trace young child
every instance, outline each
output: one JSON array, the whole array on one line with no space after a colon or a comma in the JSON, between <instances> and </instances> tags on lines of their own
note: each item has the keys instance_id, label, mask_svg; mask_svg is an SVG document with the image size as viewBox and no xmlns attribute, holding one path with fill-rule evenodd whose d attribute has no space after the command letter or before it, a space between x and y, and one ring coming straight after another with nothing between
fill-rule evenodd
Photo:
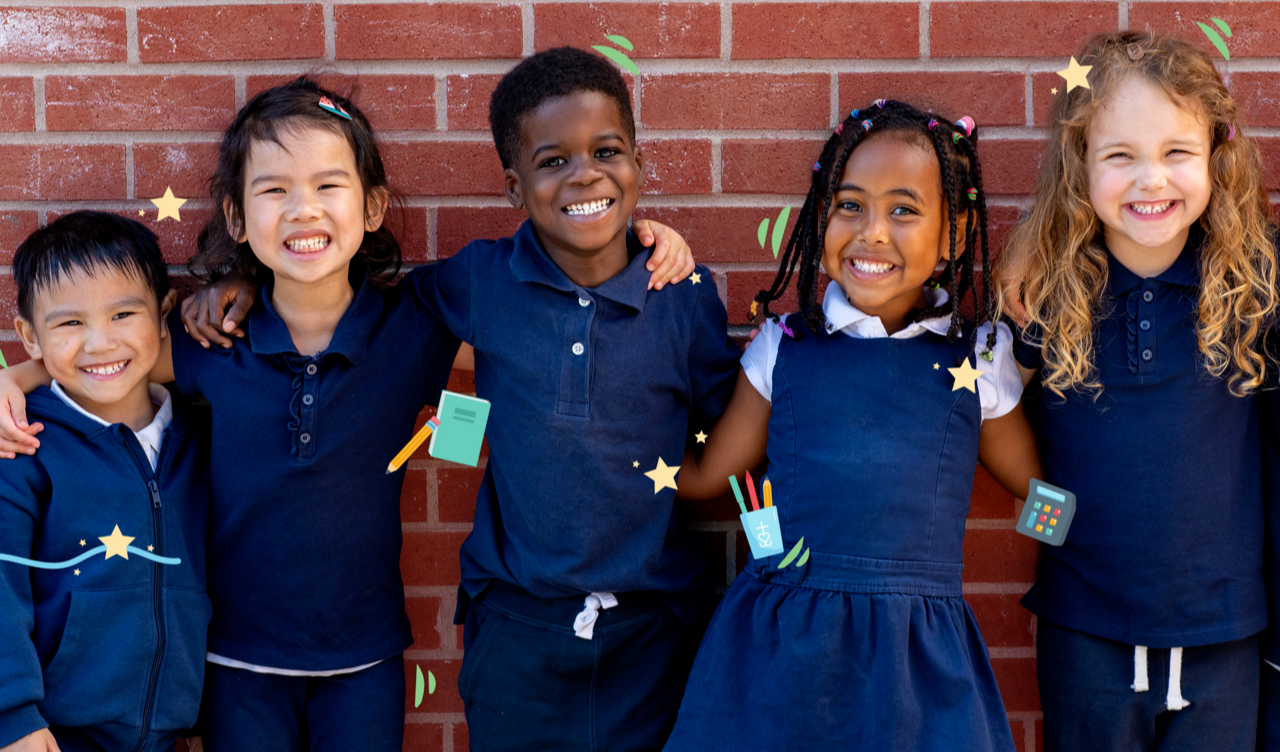
<instances>
[{"instance_id":1,"label":"young child","mask_svg":"<svg viewBox=\"0 0 1280 752\"><path fill-rule=\"evenodd\" d=\"M768 474L786 552L803 540L804 554L751 560L719 607L698 654L668 750L1013 750L1009 724L974 616L961 596L962 544L977 460L1018 497L1039 470L1033 438L1019 404L1022 386L1011 352L1012 336L1005 325L992 326L987 277L986 210L972 120L949 123L902 103L881 100L846 117L826 143L774 285L756 296L767 317L798 265L801 312L768 323L747 350L731 405L708 439L702 458L685 457L680 495L711 497L728 491L728 478L769 459ZM819 309L815 293L820 265L832 278ZM965 293L972 294L978 328L958 311ZM979 238L984 284L980 296L973 275Z\"/></svg>"},{"instance_id":2,"label":"young child","mask_svg":"<svg viewBox=\"0 0 1280 752\"><path fill-rule=\"evenodd\" d=\"M66 215L34 233L19 246L12 260L20 313L14 324L30 356L43 364L54 381L31 395L27 407L46 427L47 448L36 457L23 457L0 472L0 555L0 597L0 747L6 752L173 750L180 732L197 723L211 605L205 593L205 541L209 507L207 425L187 418L162 387L147 380L168 335L162 319L175 303L155 234L136 222L107 213L83 211Z\"/></svg>"},{"instance_id":3,"label":"young child","mask_svg":"<svg viewBox=\"0 0 1280 752\"><path fill-rule=\"evenodd\" d=\"M464 623L465 656L459 679L473 750L658 750L667 739L707 611L703 559L690 535L677 525L674 504L677 471L689 434L718 417L729 399L738 350L726 334L726 314L709 271L700 267L690 283L648 292L650 254L626 228L639 196L643 173L628 90L617 68L597 55L570 47L534 54L505 75L492 96L490 119L510 202L530 215L513 238L474 242L438 266L412 271L403 283L459 337L475 347L476 394L492 403L486 434L490 451L472 531L462 546L458 620Z\"/></svg>"},{"instance_id":4,"label":"young child","mask_svg":"<svg viewBox=\"0 0 1280 752\"><path fill-rule=\"evenodd\" d=\"M1262 575L1263 526L1256 391L1275 368L1261 355L1260 335L1276 313L1275 250L1258 150L1239 130L1236 105L1208 55L1188 43L1153 34L1121 32L1094 37L1077 57L1090 71L1089 87L1063 91L1053 103L1052 130L1031 216L1008 241L1010 294L1022 297L1030 324L1018 353L1022 365L1040 373L1038 433L1050 481L1076 494L1079 508L1063 546L1044 548L1040 576L1022 603L1038 616L1037 662L1047 750L1156 749L1253 750L1257 715L1259 633L1268 623Z\"/></svg>"}]
</instances>

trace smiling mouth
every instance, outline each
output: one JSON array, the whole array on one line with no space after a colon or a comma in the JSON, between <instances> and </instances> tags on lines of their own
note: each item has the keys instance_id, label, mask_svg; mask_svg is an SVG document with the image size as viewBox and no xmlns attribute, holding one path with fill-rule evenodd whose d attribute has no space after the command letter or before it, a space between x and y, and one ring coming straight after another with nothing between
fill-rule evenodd
<instances>
[{"instance_id":1,"label":"smiling mouth","mask_svg":"<svg viewBox=\"0 0 1280 752\"><path fill-rule=\"evenodd\" d=\"M866 274L885 274L897 268L895 265L887 262L876 262L863 259L853 259L850 263L856 271Z\"/></svg>"},{"instance_id":2,"label":"smiling mouth","mask_svg":"<svg viewBox=\"0 0 1280 752\"><path fill-rule=\"evenodd\" d=\"M1160 215L1173 208L1177 201L1175 200L1167 200L1158 202L1132 202L1126 205L1133 213L1146 217L1152 217Z\"/></svg>"},{"instance_id":3,"label":"smiling mouth","mask_svg":"<svg viewBox=\"0 0 1280 752\"><path fill-rule=\"evenodd\" d=\"M562 211L571 216L587 216L605 211L614 203L614 199L605 198L566 206Z\"/></svg>"},{"instance_id":4,"label":"smiling mouth","mask_svg":"<svg viewBox=\"0 0 1280 752\"><path fill-rule=\"evenodd\" d=\"M113 363L103 364L92 366L79 367L81 371L90 375L100 377L112 377L122 372L129 364L131 360L123 360Z\"/></svg>"},{"instance_id":5,"label":"smiling mouth","mask_svg":"<svg viewBox=\"0 0 1280 752\"><path fill-rule=\"evenodd\" d=\"M289 251L298 254L306 254L315 253L325 249L330 244L331 240L330 236L326 235L321 235L291 240L287 240L283 243Z\"/></svg>"}]
</instances>

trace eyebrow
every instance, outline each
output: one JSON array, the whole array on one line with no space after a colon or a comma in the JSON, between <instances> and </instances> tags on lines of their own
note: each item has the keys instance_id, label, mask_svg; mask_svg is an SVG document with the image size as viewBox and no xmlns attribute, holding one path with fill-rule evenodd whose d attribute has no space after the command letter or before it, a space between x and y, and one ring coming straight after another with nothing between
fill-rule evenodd
<instances>
[{"instance_id":1,"label":"eyebrow","mask_svg":"<svg viewBox=\"0 0 1280 752\"><path fill-rule=\"evenodd\" d=\"M63 306L48 310L43 318L46 324L55 319L67 317L83 317L83 311L72 306ZM111 309L141 307L145 307L147 300L134 296L126 296L112 301L106 306Z\"/></svg>"},{"instance_id":2,"label":"eyebrow","mask_svg":"<svg viewBox=\"0 0 1280 752\"><path fill-rule=\"evenodd\" d=\"M906 188L895 188L886 191L885 195L899 195L908 197L921 204L925 203L922 197L913 190ZM863 188L854 184L846 184L838 186L836 192L847 191L853 191L863 193L870 193Z\"/></svg>"},{"instance_id":3,"label":"eyebrow","mask_svg":"<svg viewBox=\"0 0 1280 752\"><path fill-rule=\"evenodd\" d=\"M310 177L313 179L320 179L338 176L345 177L349 177L349 173L345 169L339 168L318 172ZM283 180L283 176L271 174L266 175L262 175L252 180L248 185L251 186L265 182L273 182Z\"/></svg>"},{"instance_id":4,"label":"eyebrow","mask_svg":"<svg viewBox=\"0 0 1280 752\"><path fill-rule=\"evenodd\" d=\"M543 152L556 149L560 147L560 143L549 143L536 147L531 154L531 160L536 160L539 155ZM607 132L596 135L593 140L598 142L599 141L616 140L625 142L625 138L621 135L613 132Z\"/></svg>"}]
</instances>

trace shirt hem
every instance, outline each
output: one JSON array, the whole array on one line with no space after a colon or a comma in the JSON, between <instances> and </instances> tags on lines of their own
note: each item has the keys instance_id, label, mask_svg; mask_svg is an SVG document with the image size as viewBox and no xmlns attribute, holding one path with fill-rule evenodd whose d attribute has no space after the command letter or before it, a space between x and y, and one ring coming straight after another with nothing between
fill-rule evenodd
<instances>
[{"instance_id":1,"label":"shirt hem","mask_svg":"<svg viewBox=\"0 0 1280 752\"><path fill-rule=\"evenodd\" d=\"M412 645L412 639L402 637L382 643L377 647L358 652L317 655L302 655L281 653L250 648L232 643L218 641L210 637L206 652L238 662L258 666L269 666L280 671L307 672L327 672L344 671L352 667L384 661L402 653Z\"/></svg>"},{"instance_id":2,"label":"shirt hem","mask_svg":"<svg viewBox=\"0 0 1280 752\"><path fill-rule=\"evenodd\" d=\"M1116 629L1112 626L1074 617L1044 608L1024 597L1021 604L1037 616L1060 626L1129 645L1155 648L1196 647L1226 643L1246 638L1260 633L1268 627L1269 619L1265 613L1237 625L1169 634L1158 634Z\"/></svg>"}]
</instances>

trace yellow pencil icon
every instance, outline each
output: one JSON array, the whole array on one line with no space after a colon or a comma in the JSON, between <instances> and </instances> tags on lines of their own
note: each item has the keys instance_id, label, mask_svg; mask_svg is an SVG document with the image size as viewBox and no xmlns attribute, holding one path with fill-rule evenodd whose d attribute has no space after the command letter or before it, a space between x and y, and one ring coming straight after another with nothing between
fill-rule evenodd
<instances>
[{"instance_id":1,"label":"yellow pencil icon","mask_svg":"<svg viewBox=\"0 0 1280 752\"><path fill-rule=\"evenodd\" d=\"M398 471L409 458L427 439L439 425L439 419L434 415L414 436L408 443L393 459L387 467L386 474L390 474Z\"/></svg>"},{"instance_id":2,"label":"yellow pencil icon","mask_svg":"<svg viewBox=\"0 0 1280 752\"><path fill-rule=\"evenodd\" d=\"M769 479L766 476L763 481L763 486L764 508L769 508L773 506L771 486Z\"/></svg>"}]
</instances>

